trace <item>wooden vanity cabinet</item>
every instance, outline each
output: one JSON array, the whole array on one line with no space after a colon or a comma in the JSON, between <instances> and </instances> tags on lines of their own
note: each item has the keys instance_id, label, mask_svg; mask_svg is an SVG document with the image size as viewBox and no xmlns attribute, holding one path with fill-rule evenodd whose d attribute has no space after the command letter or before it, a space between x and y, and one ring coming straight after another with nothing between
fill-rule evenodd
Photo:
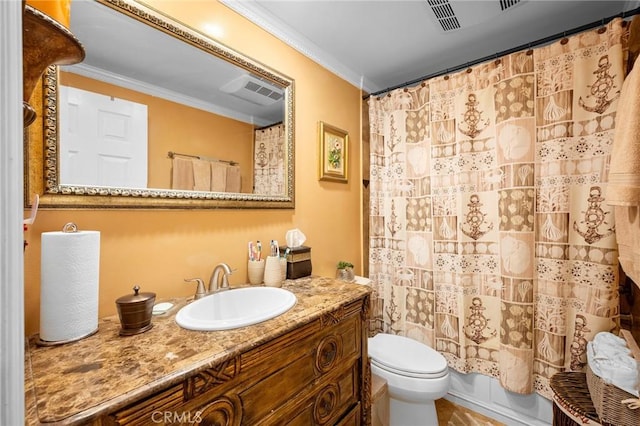
<instances>
[{"instance_id":1,"label":"wooden vanity cabinet","mask_svg":"<svg viewBox=\"0 0 640 426\"><path fill-rule=\"evenodd\" d=\"M101 419L103 425L197 424L226 425L285 425L289 426L330 425L370 425L370 370L366 354L367 334L365 329L369 298L365 297L340 308L220 364L194 373L183 381Z\"/></svg>"}]
</instances>

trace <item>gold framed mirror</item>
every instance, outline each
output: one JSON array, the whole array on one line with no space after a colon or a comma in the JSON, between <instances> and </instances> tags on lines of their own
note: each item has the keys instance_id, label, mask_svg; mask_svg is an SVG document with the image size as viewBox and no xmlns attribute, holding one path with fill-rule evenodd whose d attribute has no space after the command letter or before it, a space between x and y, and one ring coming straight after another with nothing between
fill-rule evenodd
<instances>
[{"instance_id":1,"label":"gold framed mirror","mask_svg":"<svg viewBox=\"0 0 640 426\"><path fill-rule=\"evenodd\" d=\"M85 62L71 66L49 66L42 78L42 87L36 88L30 102L38 112L38 121L28 129L25 139L25 203L27 208L38 193L40 208L294 208L294 80L135 0L92 0L72 3L72 7L85 8L71 11L71 30L86 49ZM122 165L120 157L99 163L80 161L68 134L69 128L91 122L78 112L73 90L79 90L81 98L88 91L109 101L132 101L148 110L143 123L148 141L141 166ZM211 162L211 187L199 185L195 163L191 165L196 183L192 190L178 186L177 158L187 162ZM78 163L90 171L111 168L115 184L75 177ZM117 121L105 122L99 117L97 121L102 137L107 133L113 142L119 135L119 131L130 126ZM214 185L214 177L220 162L233 166L234 179L230 180L230 171L223 171L228 186ZM269 93L270 100L256 99L238 91L254 90L257 83L259 92ZM141 182L129 185L128 170L135 170L143 176ZM265 133L279 135L270 146ZM117 56L127 48L132 49L126 57ZM88 145L86 137L80 139L81 145ZM74 25L74 17L81 17L78 24ZM128 37L127 43L117 37ZM116 31L110 36L103 31Z\"/></svg>"}]
</instances>

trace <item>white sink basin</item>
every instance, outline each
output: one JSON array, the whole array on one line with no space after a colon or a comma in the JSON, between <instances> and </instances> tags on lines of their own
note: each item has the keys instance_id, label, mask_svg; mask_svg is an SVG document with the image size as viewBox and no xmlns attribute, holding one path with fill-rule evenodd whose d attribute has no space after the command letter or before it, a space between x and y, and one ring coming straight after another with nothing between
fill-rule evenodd
<instances>
[{"instance_id":1,"label":"white sink basin","mask_svg":"<svg viewBox=\"0 0 640 426\"><path fill-rule=\"evenodd\" d=\"M180 309L176 315L175 319L178 325L186 329L202 331L225 330L237 328L262 322L280 315L294 306L296 302L296 296L290 291L274 287L247 287L227 290L215 293L194 301Z\"/></svg>"}]
</instances>

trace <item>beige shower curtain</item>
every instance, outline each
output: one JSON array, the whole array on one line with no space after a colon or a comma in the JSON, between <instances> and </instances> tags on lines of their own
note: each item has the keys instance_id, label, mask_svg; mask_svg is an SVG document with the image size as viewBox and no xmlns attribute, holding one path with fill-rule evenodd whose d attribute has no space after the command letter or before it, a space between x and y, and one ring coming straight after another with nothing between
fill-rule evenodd
<instances>
[{"instance_id":1,"label":"beige shower curtain","mask_svg":"<svg viewBox=\"0 0 640 426\"><path fill-rule=\"evenodd\" d=\"M285 189L285 131L284 124L279 124L261 129L255 131L254 164L254 193L265 195L285 195Z\"/></svg>"},{"instance_id":2,"label":"beige shower curtain","mask_svg":"<svg viewBox=\"0 0 640 426\"><path fill-rule=\"evenodd\" d=\"M451 368L463 373L476 372L499 379L504 388L522 394L537 392L550 398L549 378L559 370L581 370L586 364L586 343L596 332L618 328L618 263L612 209L606 204L608 168L618 99L625 73L628 34L626 22L616 19L605 27L585 32L537 49L514 53L457 73L431 79L415 87L396 90L370 101L371 157L370 274L376 294L373 312L378 329L424 341L445 355Z\"/></svg>"}]
</instances>

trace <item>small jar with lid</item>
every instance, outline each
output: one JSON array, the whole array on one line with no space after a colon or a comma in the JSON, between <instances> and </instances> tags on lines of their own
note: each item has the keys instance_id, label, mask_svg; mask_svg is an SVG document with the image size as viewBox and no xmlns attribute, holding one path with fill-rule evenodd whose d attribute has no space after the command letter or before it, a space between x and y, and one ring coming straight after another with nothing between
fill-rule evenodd
<instances>
[{"instance_id":1,"label":"small jar with lid","mask_svg":"<svg viewBox=\"0 0 640 426\"><path fill-rule=\"evenodd\" d=\"M123 296L117 299L116 302L121 325L120 334L124 336L142 333L150 329L153 325L151 322L153 307L155 302L156 294L151 292L139 293L140 287L137 285L133 287L134 294Z\"/></svg>"}]
</instances>

